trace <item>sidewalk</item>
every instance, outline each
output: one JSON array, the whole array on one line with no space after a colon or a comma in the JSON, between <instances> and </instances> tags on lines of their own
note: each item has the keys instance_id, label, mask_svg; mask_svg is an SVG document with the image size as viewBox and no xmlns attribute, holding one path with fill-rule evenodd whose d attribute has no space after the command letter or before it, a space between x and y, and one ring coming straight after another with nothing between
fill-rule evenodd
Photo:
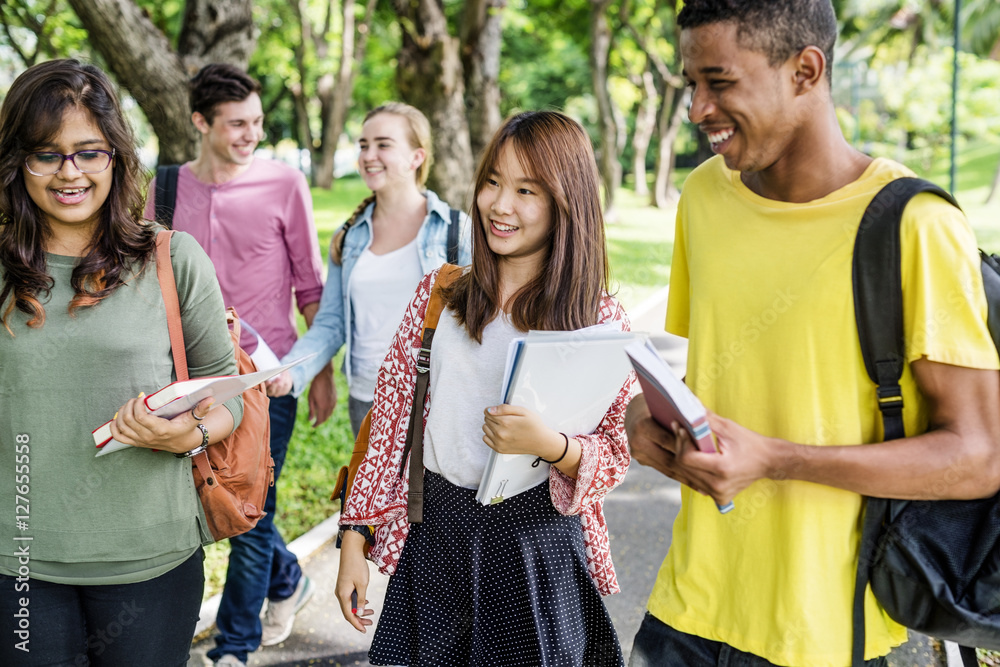
<instances>
[{"instance_id":1,"label":"sidewalk","mask_svg":"<svg viewBox=\"0 0 1000 667\"><path fill-rule=\"evenodd\" d=\"M660 565L670 543L671 527L680 507L680 485L651 469L634 463L622 485L607 496L604 509L611 538L611 548L622 593L604 599L617 631L627 662L633 639L644 614L646 601ZM289 548L298 556L306 574L314 579L317 589L313 599L298 615L291 637L278 646L262 648L250 656L249 665L253 667L286 667L312 665L368 666L367 653L372 634L359 634L344 620L333 592L339 566L339 552L333 545L338 514L290 544ZM890 655L890 667L940 667L926 637L916 636L909 642ZM662 332L666 305L666 293L665 289L634 310L631 327L637 331ZM202 667L204 653L215 645L210 632L202 632L213 625L218 603L217 598L204 603L198 631L207 636L194 644L189 667ZM686 356L686 340L658 332L651 337L668 363L682 374ZM370 566L372 574L368 598L377 622L388 579Z\"/></svg>"}]
</instances>

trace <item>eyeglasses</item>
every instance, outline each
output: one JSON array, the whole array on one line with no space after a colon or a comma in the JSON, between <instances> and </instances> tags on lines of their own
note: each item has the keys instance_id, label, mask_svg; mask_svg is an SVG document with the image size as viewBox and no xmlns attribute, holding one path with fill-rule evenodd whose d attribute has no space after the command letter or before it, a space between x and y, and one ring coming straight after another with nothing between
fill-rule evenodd
<instances>
[{"instance_id":1,"label":"eyeglasses","mask_svg":"<svg viewBox=\"0 0 1000 667\"><path fill-rule=\"evenodd\" d=\"M29 173L38 176L53 175L60 171L66 160L71 161L79 172L86 174L100 173L107 169L115 154L115 150L108 151L90 149L67 155L56 152L38 152L30 153L25 160L25 165Z\"/></svg>"}]
</instances>

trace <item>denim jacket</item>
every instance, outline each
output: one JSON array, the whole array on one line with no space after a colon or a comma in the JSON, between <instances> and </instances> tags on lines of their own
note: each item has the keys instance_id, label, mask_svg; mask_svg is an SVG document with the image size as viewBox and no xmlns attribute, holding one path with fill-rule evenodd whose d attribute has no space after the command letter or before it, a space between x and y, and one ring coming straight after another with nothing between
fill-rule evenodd
<instances>
[{"instance_id":1,"label":"denim jacket","mask_svg":"<svg viewBox=\"0 0 1000 667\"><path fill-rule=\"evenodd\" d=\"M344 241L342 263L338 266L328 259L328 273L319 306L311 327L282 359L282 364L313 353L319 353L315 357L289 370L293 380L293 395L299 396L307 384L336 354L346 344L343 371L346 377L351 378L350 370L352 317L350 295L350 282L353 269L362 253L371 246L372 238L371 228L374 202L366 207L357 221L348 231ZM447 262L447 232L451 208L432 191L426 190L427 214L416 237L422 273L426 274ZM463 211L459 218L460 227L458 265L471 264L471 221Z\"/></svg>"}]
</instances>

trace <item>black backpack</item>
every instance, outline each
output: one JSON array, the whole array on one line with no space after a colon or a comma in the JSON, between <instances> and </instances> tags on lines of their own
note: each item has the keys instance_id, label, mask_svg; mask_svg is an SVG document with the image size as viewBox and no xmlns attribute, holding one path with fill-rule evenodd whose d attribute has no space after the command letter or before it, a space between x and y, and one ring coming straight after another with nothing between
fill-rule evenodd
<instances>
[{"instance_id":1,"label":"black backpack","mask_svg":"<svg viewBox=\"0 0 1000 667\"><path fill-rule=\"evenodd\" d=\"M166 165L158 167L157 171L154 201L155 221L168 229L172 229L172 223L175 207L177 191L177 182L180 165ZM460 226L459 221L459 210L451 208L449 217L447 233L447 263L458 265L459 239Z\"/></svg>"},{"instance_id":2,"label":"black backpack","mask_svg":"<svg viewBox=\"0 0 1000 667\"><path fill-rule=\"evenodd\" d=\"M958 643L965 667L977 667L974 647L1000 650L1000 492L991 498L974 500L910 501L867 497L854 598L852 666L863 665L864 635L863 596L868 582L876 598L894 620L921 633ZM853 273L855 312L863 357L868 374L876 384L886 441L905 437L902 413L904 407L899 384L904 365L904 346L899 225L905 205L918 193L930 191L958 207L956 200L938 186L917 178L900 178L888 184L872 199L861 221L854 248ZM988 326L996 346L1000 348L1000 258L981 252L982 272L988 306Z\"/></svg>"},{"instance_id":3,"label":"black backpack","mask_svg":"<svg viewBox=\"0 0 1000 667\"><path fill-rule=\"evenodd\" d=\"M164 165L157 168L154 202L155 221L168 229L172 229L172 223L176 201L178 176L180 165Z\"/></svg>"}]
</instances>

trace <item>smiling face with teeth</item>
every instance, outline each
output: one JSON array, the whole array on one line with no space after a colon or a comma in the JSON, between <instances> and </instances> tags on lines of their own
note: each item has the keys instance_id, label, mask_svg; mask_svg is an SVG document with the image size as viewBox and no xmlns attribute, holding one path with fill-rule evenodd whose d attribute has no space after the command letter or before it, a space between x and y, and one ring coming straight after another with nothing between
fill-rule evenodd
<instances>
[{"instance_id":1,"label":"smiling face with teeth","mask_svg":"<svg viewBox=\"0 0 1000 667\"><path fill-rule=\"evenodd\" d=\"M202 142L199 159L207 160L216 170L228 171L233 176L245 170L252 163L257 146L263 137L263 113L261 99L254 91L243 100L222 102L215 106L211 122L199 111L192 114L193 123L202 136Z\"/></svg>"},{"instance_id":2,"label":"smiling face with teeth","mask_svg":"<svg viewBox=\"0 0 1000 667\"><path fill-rule=\"evenodd\" d=\"M756 172L769 169L786 157L796 146L795 134L797 109L795 57L773 67L765 54L740 45L735 22L721 22L682 30L680 42L686 80L692 96L688 116L709 139L713 152L722 155L728 168L743 172Z\"/></svg>"},{"instance_id":3,"label":"smiling face with teeth","mask_svg":"<svg viewBox=\"0 0 1000 667\"><path fill-rule=\"evenodd\" d=\"M501 265L513 263L530 266L533 272L541 269L549 249L552 226L552 207L550 195L543 190L541 183L528 173L511 144L502 147L497 160L476 197L476 201L490 250L501 258Z\"/></svg>"},{"instance_id":4,"label":"smiling face with teeth","mask_svg":"<svg viewBox=\"0 0 1000 667\"><path fill-rule=\"evenodd\" d=\"M401 115L386 112L376 114L364 122L359 143L359 165L363 179L370 190L377 193L385 188L403 187L413 188L418 182L418 170L426 156L426 151L413 145L407 120Z\"/></svg>"},{"instance_id":5,"label":"smiling face with teeth","mask_svg":"<svg viewBox=\"0 0 1000 667\"><path fill-rule=\"evenodd\" d=\"M66 232L89 238L98 225L100 212L109 194L113 180L114 162L106 169L100 173L82 174L70 160L65 160L59 171L52 175L37 176L22 168L27 192L46 220L54 238ZM36 147L36 151L46 151L70 154L87 149L112 150L110 146L88 111L75 107L70 107L64 112L59 132L44 145Z\"/></svg>"}]
</instances>

